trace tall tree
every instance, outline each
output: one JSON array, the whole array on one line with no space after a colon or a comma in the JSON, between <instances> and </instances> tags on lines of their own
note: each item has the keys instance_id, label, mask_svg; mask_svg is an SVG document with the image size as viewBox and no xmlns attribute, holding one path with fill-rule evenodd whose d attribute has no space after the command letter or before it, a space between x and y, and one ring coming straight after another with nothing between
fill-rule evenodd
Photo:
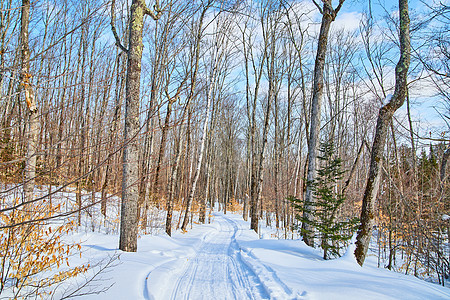
<instances>
[{"instance_id":1,"label":"tall tree","mask_svg":"<svg viewBox=\"0 0 450 300\"><path fill-rule=\"evenodd\" d=\"M25 92L25 98L28 110L28 122L25 133L27 144L27 158L24 171L25 177L23 188L24 190L25 202L32 201L35 182L36 172L36 163L37 159L36 155L37 151L37 145L39 126L39 119L34 90L31 84L30 63L29 34L30 2L29 0L22 0L21 21L20 37L21 45L21 64L20 77L21 85Z\"/></svg>"},{"instance_id":2,"label":"tall tree","mask_svg":"<svg viewBox=\"0 0 450 300\"><path fill-rule=\"evenodd\" d=\"M317 50L314 69L313 90L310 117L310 129L309 134L307 163L308 161L307 182L305 200L305 218L310 221L315 217L308 212L314 209L313 185L316 175L316 170L317 154L319 143L319 138L321 111L321 107L323 92L323 83L325 59L329 32L331 24L335 19L345 0L340 0L338 5L334 10L331 0L322 0L323 4L322 8L315 0L312 0L322 15L322 20L319 34ZM306 244L310 246L314 246L314 237L310 233L314 230L310 227L311 222L306 222L302 224L304 230L303 239Z\"/></svg>"},{"instance_id":3,"label":"tall tree","mask_svg":"<svg viewBox=\"0 0 450 300\"><path fill-rule=\"evenodd\" d=\"M205 29L203 25L207 12L213 3L213 1L208 1L208 3L203 7L199 17L197 28L193 32L194 38L190 46L191 49L188 66L191 70L189 71L190 79L190 83L189 90L181 118L178 141L178 144L175 148L175 163L172 169L168 191L166 223L166 233L171 237L172 227L173 207L175 195L175 191L179 175L181 156L182 158L182 149L184 145L184 139L182 135L184 119L188 116L187 128L185 134L187 147L189 146L190 132L189 134L190 128L191 103L196 96L196 90L198 78L197 77L199 69L199 65L201 50L201 43L203 35Z\"/></svg>"},{"instance_id":4,"label":"tall tree","mask_svg":"<svg viewBox=\"0 0 450 300\"><path fill-rule=\"evenodd\" d=\"M139 157L139 151L137 139L140 129L139 113L140 109L140 88L141 66L143 47L142 41L144 21L146 15L150 15L154 20L158 20L163 13L158 0L155 1L154 12L148 8L143 0L133 0L131 4L129 26L128 49L123 46L120 41L114 25L115 16L114 9L115 0L112 0L112 13L111 20L112 30L116 39L116 43L121 49L127 53L127 73L126 77L125 114L123 161L122 198L119 249L124 251L131 252L137 251L137 232L138 218L137 213L138 207L139 187L138 183Z\"/></svg>"},{"instance_id":5,"label":"tall tree","mask_svg":"<svg viewBox=\"0 0 450 300\"><path fill-rule=\"evenodd\" d=\"M262 207L259 202L261 198L264 166L264 157L268 131L272 100L274 99L276 91L276 86L274 72L274 67L276 51L277 32L280 19L279 10L278 3L271 1L261 2L260 22L263 39L261 45L263 49L260 55L259 68L255 65L255 61L251 60L254 73L255 84L253 96L253 103L249 106L247 103L247 108L252 107L250 133L251 160L250 193L250 209L251 221L250 228L258 233L258 225L260 214ZM256 117L257 103L263 70L267 67L267 78L269 85L265 103L264 112L264 121L261 146L258 152L258 140L256 134ZM253 60L252 50L250 54ZM246 68L246 74L248 77L248 71Z\"/></svg>"},{"instance_id":6,"label":"tall tree","mask_svg":"<svg viewBox=\"0 0 450 300\"><path fill-rule=\"evenodd\" d=\"M395 112L398 109L403 105L407 92L407 77L410 61L410 22L408 10L408 0L399 0L399 19L400 25L399 29L400 47L400 58L396 66L395 73L395 88L394 93L390 99L379 109L375 135L372 148L369 174L363 199L361 215L361 223L358 230L355 254L358 263L362 266L366 256L372 234L372 229L374 222L374 216L375 202L379 189L382 165L382 157L384 149L387 132Z\"/></svg>"},{"instance_id":7,"label":"tall tree","mask_svg":"<svg viewBox=\"0 0 450 300\"><path fill-rule=\"evenodd\" d=\"M211 106L213 95L213 91L216 85L219 69L223 59L224 53L224 49L220 49L228 45L226 36L225 36L224 32L218 32L215 38L211 56L212 64L212 68L210 71L210 76L207 90L206 99L207 104L204 119L202 135L200 141L200 149L194 176L188 199L186 204L185 213L181 229L186 231L189 219L189 213L195 193L197 184L202 166L205 147L208 130ZM209 8L214 2L210 0L207 5Z\"/></svg>"}]
</instances>

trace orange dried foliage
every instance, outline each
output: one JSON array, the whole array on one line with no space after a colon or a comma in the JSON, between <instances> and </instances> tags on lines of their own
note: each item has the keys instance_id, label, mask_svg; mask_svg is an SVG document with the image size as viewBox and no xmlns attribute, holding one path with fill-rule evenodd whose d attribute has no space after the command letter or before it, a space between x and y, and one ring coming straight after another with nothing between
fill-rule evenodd
<instances>
[{"instance_id":1,"label":"orange dried foliage","mask_svg":"<svg viewBox=\"0 0 450 300\"><path fill-rule=\"evenodd\" d=\"M243 209L243 205L239 203L236 199L232 199L228 205L227 208L228 211L237 212L242 213Z\"/></svg>"},{"instance_id":2,"label":"orange dried foliage","mask_svg":"<svg viewBox=\"0 0 450 300\"><path fill-rule=\"evenodd\" d=\"M0 296L4 291L16 298L39 297L44 298L51 293L50 287L57 285L67 279L87 271L90 267L84 265L70 268L68 258L75 253L81 253L81 244L65 244L61 238L72 231L76 224L72 221L67 221L60 225L49 225L41 221L33 222L37 220L51 217L60 212L60 205L52 206L49 202L43 201L37 203L29 204L22 207L0 215L0 225L4 227L0 231L0 279ZM17 198L12 205L18 204ZM17 224L17 226L7 227Z\"/></svg>"}]
</instances>

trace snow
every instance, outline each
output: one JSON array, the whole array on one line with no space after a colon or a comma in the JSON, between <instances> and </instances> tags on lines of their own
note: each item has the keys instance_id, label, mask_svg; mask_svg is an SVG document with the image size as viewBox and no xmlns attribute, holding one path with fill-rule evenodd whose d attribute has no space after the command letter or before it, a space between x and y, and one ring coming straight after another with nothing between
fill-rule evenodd
<instances>
[{"instance_id":1,"label":"snow","mask_svg":"<svg viewBox=\"0 0 450 300\"><path fill-rule=\"evenodd\" d=\"M83 240L83 258L72 258L75 263L86 261L94 263L117 254L121 257L96 278L96 287L88 287L80 293L93 291L113 284L105 293L81 296L80 299L362 299L442 299L450 299L450 289L420 280L415 277L377 268L375 257L368 257L363 268L358 265L353 256L352 246L342 258L325 261L321 258L320 250L311 248L298 240L280 240L272 238L259 238L257 234L249 229L249 223L244 221L239 215L215 213L211 224L197 225L186 233L175 232L172 237L162 234L155 236L143 235L139 240L137 253L127 253L117 250L118 236L95 233L84 233L70 237L75 240ZM268 230L263 227L263 237L269 237Z\"/></svg>"}]
</instances>

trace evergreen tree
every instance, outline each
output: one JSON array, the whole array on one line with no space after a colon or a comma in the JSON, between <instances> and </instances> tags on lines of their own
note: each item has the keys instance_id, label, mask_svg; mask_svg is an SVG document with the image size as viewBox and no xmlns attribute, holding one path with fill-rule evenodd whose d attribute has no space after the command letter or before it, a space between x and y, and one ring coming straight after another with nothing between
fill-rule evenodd
<instances>
[{"instance_id":1,"label":"evergreen tree","mask_svg":"<svg viewBox=\"0 0 450 300\"><path fill-rule=\"evenodd\" d=\"M345 197L338 188L338 183L342 178L344 171L342 171L340 158L334 158L334 146L331 141L321 142L320 149L321 154L318 158L320 163L320 167L317 171L318 176L312 184L316 199L313 209L307 212L315 217L311 220L302 216L306 213L303 201L291 196L287 198L293 203L296 210L302 213L301 217L299 213L295 216L303 223L310 224L311 231L306 233L319 238L321 242L320 245L323 250L323 258L327 260L331 256L340 256L340 250L345 242L349 240L359 220L356 218L338 221L337 217L340 206L344 203ZM301 229L303 236L305 226Z\"/></svg>"}]
</instances>

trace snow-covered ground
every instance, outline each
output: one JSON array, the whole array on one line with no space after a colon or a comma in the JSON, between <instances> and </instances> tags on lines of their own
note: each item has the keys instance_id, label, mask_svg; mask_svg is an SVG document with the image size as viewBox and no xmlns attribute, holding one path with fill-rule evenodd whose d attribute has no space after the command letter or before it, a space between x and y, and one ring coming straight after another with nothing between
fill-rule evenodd
<instances>
[{"instance_id":1,"label":"snow-covered ground","mask_svg":"<svg viewBox=\"0 0 450 300\"><path fill-rule=\"evenodd\" d=\"M87 260L92 264L119 255L120 258L96 277L92 285L80 290L80 294L92 292L113 285L104 293L84 295L80 299L283 299L450 299L450 289L409 276L383 269L376 268L376 257L369 257L363 269L355 262L351 250L343 258L326 261L322 260L320 251L307 246L299 240L280 240L271 238L266 233L261 240L238 215L215 213L211 223L206 225L194 225L193 229L186 233L175 232L172 238L164 234L154 236L144 235L139 240L137 253L127 253L117 250L118 236L95 233L84 233L70 237L76 240L83 240L83 258L72 257L73 263L83 263Z\"/></svg>"}]
</instances>

